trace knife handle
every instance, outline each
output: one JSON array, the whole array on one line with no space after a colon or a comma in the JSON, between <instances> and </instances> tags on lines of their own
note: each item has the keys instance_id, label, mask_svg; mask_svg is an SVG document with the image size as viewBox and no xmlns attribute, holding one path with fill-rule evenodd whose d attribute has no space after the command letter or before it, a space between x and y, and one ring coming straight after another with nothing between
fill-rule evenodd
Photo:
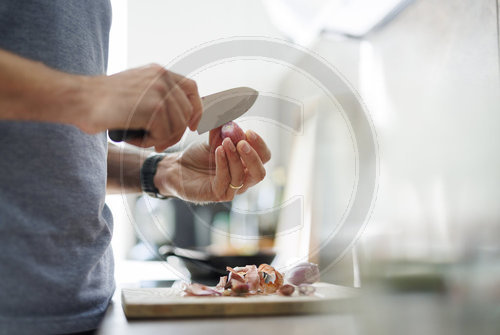
<instances>
[{"instance_id":1,"label":"knife handle","mask_svg":"<svg viewBox=\"0 0 500 335\"><path fill-rule=\"evenodd\" d=\"M116 142L118 142L135 139L139 139L143 138L147 135L147 131L145 130L136 130L130 129L132 130L109 130L108 134L109 134L110 139Z\"/></svg>"}]
</instances>

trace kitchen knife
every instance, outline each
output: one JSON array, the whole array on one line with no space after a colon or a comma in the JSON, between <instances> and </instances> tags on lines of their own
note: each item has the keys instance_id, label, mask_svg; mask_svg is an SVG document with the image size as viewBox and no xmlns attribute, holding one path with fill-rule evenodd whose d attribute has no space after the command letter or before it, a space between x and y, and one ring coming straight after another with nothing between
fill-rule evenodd
<instances>
[{"instance_id":1,"label":"kitchen knife","mask_svg":"<svg viewBox=\"0 0 500 335\"><path fill-rule=\"evenodd\" d=\"M209 95L202 98L203 113L197 129L198 134L202 134L237 118L249 110L254 103L258 96L258 91L247 87L238 87ZM114 141L118 142L126 140L144 137L148 133L144 130L109 130L109 137Z\"/></svg>"}]
</instances>

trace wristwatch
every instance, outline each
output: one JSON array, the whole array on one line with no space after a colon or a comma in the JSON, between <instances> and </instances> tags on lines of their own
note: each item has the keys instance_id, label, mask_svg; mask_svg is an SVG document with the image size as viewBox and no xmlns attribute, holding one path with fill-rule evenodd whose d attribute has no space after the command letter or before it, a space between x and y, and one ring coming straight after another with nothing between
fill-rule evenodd
<instances>
[{"instance_id":1,"label":"wristwatch","mask_svg":"<svg viewBox=\"0 0 500 335\"><path fill-rule=\"evenodd\" d=\"M159 191L154 184L154 177L156 173L158 164L167 154L154 154L147 158L144 162L141 168L140 173L141 187L143 191L150 196L161 199L166 199L170 197L164 196L159 193Z\"/></svg>"}]
</instances>

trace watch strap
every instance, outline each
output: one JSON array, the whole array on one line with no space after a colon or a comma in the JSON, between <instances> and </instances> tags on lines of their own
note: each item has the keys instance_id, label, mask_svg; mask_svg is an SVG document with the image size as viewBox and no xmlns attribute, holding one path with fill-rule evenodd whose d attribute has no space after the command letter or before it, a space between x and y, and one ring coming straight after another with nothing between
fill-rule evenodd
<instances>
[{"instance_id":1,"label":"watch strap","mask_svg":"<svg viewBox=\"0 0 500 335\"><path fill-rule=\"evenodd\" d=\"M154 177L156 173L158 164L164 157L165 159L166 154L156 154L146 158L143 164L140 171L141 187L144 192L149 195L156 198L163 199L169 198L160 194L159 191L154 184Z\"/></svg>"}]
</instances>

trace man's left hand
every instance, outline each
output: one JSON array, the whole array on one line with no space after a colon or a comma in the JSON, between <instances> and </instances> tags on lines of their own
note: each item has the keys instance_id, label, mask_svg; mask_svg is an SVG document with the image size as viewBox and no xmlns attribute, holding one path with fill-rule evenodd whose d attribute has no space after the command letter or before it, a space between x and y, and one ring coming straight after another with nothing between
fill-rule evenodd
<instances>
[{"instance_id":1,"label":"man's left hand","mask_svg":"<svg viewBox=\"0 0 500 335\"><path fill-rule=\"evenodd\" d=\"M153 181L162 195L173 196L189 201L198 203L231 201L236 194L242 193L262 180L267 173L263 165L271 159L271 152L261 137L251 130L246 132L246 139L239 141L235 146L229 138L222 140L221 133L221 126L211 131L209 137L209 143L197 143L190 146L184 151L165 158L159 164Z\"/></svg>"}]
</instances>

